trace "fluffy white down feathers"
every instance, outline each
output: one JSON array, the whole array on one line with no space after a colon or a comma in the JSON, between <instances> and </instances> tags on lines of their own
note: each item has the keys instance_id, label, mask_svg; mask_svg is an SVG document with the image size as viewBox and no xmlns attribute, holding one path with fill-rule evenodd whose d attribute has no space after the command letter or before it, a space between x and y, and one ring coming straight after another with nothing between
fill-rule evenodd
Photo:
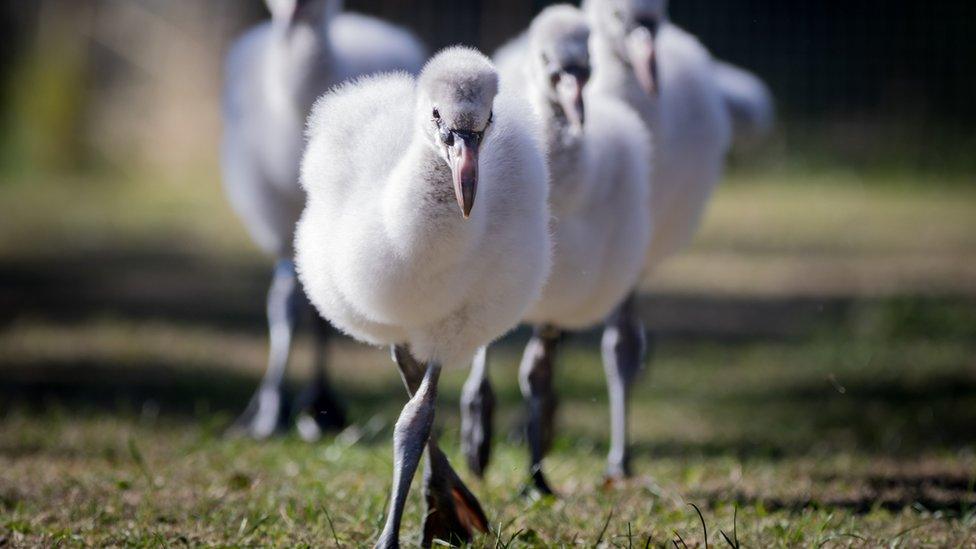
<instances>
[{"instance_id":1,"label":"fluffy white down feathers","mask_svg":"<svg viewBox=\"0 0 976 549\"><path fill-rule=\"evenodd\" d=\"M587 45L589 34L586 18L579 9L566 5L557 5L546 9L535 19L528 33L499 50L495 57L503 76L503 86L529 98L544 127L552 180L550 192L554 241L553 269L541 297L528 313L526 320L534 324L547 324L566 329L583 329L603 321L638 283L651 234L650 187L652 158L650 136L638 115L621 101L608 94L588 93L584 95L585 122L580 133L568 123L553 86L551 71L572 66L589 67ZM549 66L544 66L540 60L549 60Z\"/></svg>"},{"instance_id":2,"label":"fluffy white down feathers","mask_svg":"<svg viewBox=\"0 0 976 549\"><path fill-rule=\"evenodd\" d=\"M553 166L552 195L560 193L564 187L575 195L553 200L553 224L554 258L552 272L540 299L527 314L526 320L536 324L551 324L567 329L584 329L599 323L635 288L643 271L645 255L652 233L649 180L651 167L648 157L650 146L647 132L632 110L617 101L588 101L587 121L582 138L582 149L577 162Z\"/></svg>"},{"instance_id":3,"label":"fluffy white down feathers","mask_svg":"<svg viewBox=\"0 0 976 549\"><path fill-rule=\"evenodd\" d=\"M667 20L665 3L643 0L586 0L584 7L594 27L594 36L591 42L595 70L592 85L595 92L605 93L623 100L638 112L651 130L655 149L654 184L650 197L654 229L646 260L646 272L650 273L662 261L687 245L695 233L712 192L722 176L732 137L731 118L722 92L716 80L713 59L705 47L694 37ZM626 37L622 27L613 22L618 13L637 15L648 13L660 19L656 42L660 93L654 98L639 87L631 66L622 60L619 52Z\"/></svg>"},{"instance_id":4,"label":"fluffy white down feathers","mask_svg":"<svg viewBox=\"0 0 976 549\"><path fill-rule=\"evenodd\" d=\"M426 56L424 49L416 38L406 31L374 18L348 13L338 13L340 2L330 0L321 5L326 9L302 16L310 19L292 22L282 13L291 13L289 0L271 3L277 19L257 26L233 44L225 69L224 110L224 134L221 154L225 189L234 209L243 220L253 239L264 251L279 258L291 257L295 224L304 206L305 198L298 182L298 169L304 144L303 133L308 112L316 98L333 86L350 78L379 71L400 70L419 71Z\"/></svg>"},{"instance_id":5,"label":"fluffy white down feathers","mask_svg":"<svg viewBox=\"0 0 976 549\"><path fill-rule=\"evenodd\" d=\"M428 134L430 115L431 94L406 73L368 78L343 86L322 98L313 110L308 129L309 144L302 164L302 182L309 198L296 237L297 264L303 284L321 314L350 336L377 345L409 343L416 359L451 365L466 364L478 347L489 343L515 325L539 294L550 269L548 171L531 109L514 95L503 93L493 99L493 122L481 146L478 191L471 218L464 220L455 201L450 170ZM484 57L472 50L454 47L436 56L421 75L419 82L450 79L452 75L490 65Z\"/></svg>"}]
</instances>

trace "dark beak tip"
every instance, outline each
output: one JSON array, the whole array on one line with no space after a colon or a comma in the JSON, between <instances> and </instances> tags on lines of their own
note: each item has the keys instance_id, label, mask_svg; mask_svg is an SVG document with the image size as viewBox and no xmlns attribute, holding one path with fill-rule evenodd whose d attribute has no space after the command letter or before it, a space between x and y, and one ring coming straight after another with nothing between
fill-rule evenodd
<instances>
[{"instance_id":1,"label":"dark beak tip","mask_svg":"<svg viewBox=\"0 0 976 549\"><path fill-rule=\"evenodd\" d=\"M464 183L464 193L462 211L465 219L469 218L474 207L474 202L475 202L473 189L474 189L477 182L476 180L470 180Z\"/></svg>"}]
</instances>

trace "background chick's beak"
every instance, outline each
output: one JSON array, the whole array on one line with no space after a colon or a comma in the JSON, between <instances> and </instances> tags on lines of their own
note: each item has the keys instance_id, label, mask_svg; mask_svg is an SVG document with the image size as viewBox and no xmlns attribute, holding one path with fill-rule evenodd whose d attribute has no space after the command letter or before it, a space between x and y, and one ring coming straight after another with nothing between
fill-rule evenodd
<instances>
[{"instance_id":1,"label":"background chick's beak","mask_svg":"<svg viewBox=\"0 0 976 549\"><path fill-rule=\"evenodd\" d=\"M564 72L560 76L556 89L559 102L567 118L574 130L578 131L582 131L585 119L584 103L583 98L583 90L585 83L581 78L576 75Z\"/></svg>"},{"instance_id":2,"label":"background chick's beak","mask_svg":"<svg viewBox=\"0 0 976 549\"><path fill-rule=\"evenodd\" d=\"M657 95L659 91L659 84L657 60L654 34L646 28L640 28L632 32L627 42L628 52L635 75L644 91L650 95Z\"/></svg>"},{"instance_id":3,"label":"background chick's beak","mask_svg":"<svg viewBox=\"0 0 976 549\"><path fill-rule=\"evenodd\" d=\"M449 159L453 178L455 194L464 218L468 218L472 210L477 190L480 139L479 135L472 132L464 132L456 131L454 135L454 144L448 148Z\"/></svg>"}]
</instances>

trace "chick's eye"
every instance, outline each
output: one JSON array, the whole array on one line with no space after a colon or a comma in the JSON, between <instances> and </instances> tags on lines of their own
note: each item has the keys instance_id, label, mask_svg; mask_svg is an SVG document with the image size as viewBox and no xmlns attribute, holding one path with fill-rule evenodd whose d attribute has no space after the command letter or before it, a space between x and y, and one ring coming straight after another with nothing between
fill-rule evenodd
<instances>
[{"instance_id":1,"label":"chick's eye","mask_svg":"<svg viewBox=\"0 0 976 549\"><path fill-rule=\"evenodd\" d=\"M441 116L438 109L434 107L432 114L432 116L435 121L439 121L441 120Z\"/></svg>"}]
</instances>

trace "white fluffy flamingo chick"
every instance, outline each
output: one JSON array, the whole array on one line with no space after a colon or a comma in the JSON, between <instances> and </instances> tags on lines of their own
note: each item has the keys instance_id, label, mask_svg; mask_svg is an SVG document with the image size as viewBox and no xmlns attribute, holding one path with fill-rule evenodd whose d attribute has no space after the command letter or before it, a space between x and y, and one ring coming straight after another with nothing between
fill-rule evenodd
<instances>
[{"instance_id":1,"label":"white fluffy flamingo chick","mask_svg":"<svg viewBox=\"0 0 976 549\"><path fill-rule=\"evenodd\" d=\"M391 346L411 397L397 422L394 435L394 481L388 518L378 546L396 547L407 491L426 443L430 454L424 488L429 508L424 529L424 544L436 538L451 542L469 540L474 530L488 527L478 503L451 468L430 435L440 366L468 364L477 349L513 328L540 294L550 267L548 172L533 112L516 94L498 93L498 75L491 61L474 49L450 48L433 57L416 80L405 73L365 79L325 95L317 104L309 121L309 141L302 165L302 182L309 198L297 230L296 257L299 275L312 301L324 317L350 336L372 344Z\"/></svg>"},{"instance_id":2,"label":"white fluffy flamingo chick","mask_svg":"<svg viewBox=\"0 0 976 549\"><path fill-rule=\"evenodd\" d=\"M495 57L503 78L503 86L527 97L542 120L550 164L554 246L553 269L543 294L524 318L536 331L524 354L519 380L528 404L528 440L531 451L531 469L534 486L545 493L551 492L541 470L541 461L550 444L555 400L551 382L559 333L585 329L601 323L632 293L641 275L651 231L649 199L651 170L650 136L638 115L616 97L591 93L587 86L591 70L588 42L591 34L585 13L570 5L556 5L541 11L525 36L499 51ZM478 356L462 400L462 442L469 466L480 475L489 458L492 401L483 354ZM608 372L617 368L609 359ZM639 362L639 354L627 358Z\"/></svg>"},{"instance_id":3,"label":"white fluffy flamingo chick","mask_svg":"<svg viewBox=\"0 0 976 549\"><path fill-rule=\"evenodd\" d=\"M662 261L684 248L694 236L713 190L722 177L732 138L732 119L724 93L717 80L714 60L706 48L694 37L668 20L667 0L585 0L584 5L593 29L591 48L594 59L593 89L625 101L640 114L653 135L655 151L654 182L650 198L655 230L645 259L648 274Z\"/></svg>"},{"instance_id":4,"label":"white fluffy flamingo chick","mask_svg":"<svg viewBox=\"0 0 976 549\"><path fill-rule=\"evenodd\" d=\"M426 57L422 44L409 32L372 17L342 12L342 0L265 0L273 19L250 28L232 47L227 57L223 104L224 124L222 167L225 188L230 202L245 224L256 244L277 261L267 299L267 314L270 336L270 352L265 376L242 416L235 422L231 431L262 439L287 426L291 411L284 385L293 335L310 308L296 276L293 260L294 229L306 200L298 180L307 116L315 100L332 87L348 79L380 71L404 70L418 73ZM327 379L323 348L331 329L314 313L311 317L317 334L315 379L299 397L295 405L300 433L306 438L316 439L322 430L342 428L346 417Z\"/></svg>"}]
</instances>

